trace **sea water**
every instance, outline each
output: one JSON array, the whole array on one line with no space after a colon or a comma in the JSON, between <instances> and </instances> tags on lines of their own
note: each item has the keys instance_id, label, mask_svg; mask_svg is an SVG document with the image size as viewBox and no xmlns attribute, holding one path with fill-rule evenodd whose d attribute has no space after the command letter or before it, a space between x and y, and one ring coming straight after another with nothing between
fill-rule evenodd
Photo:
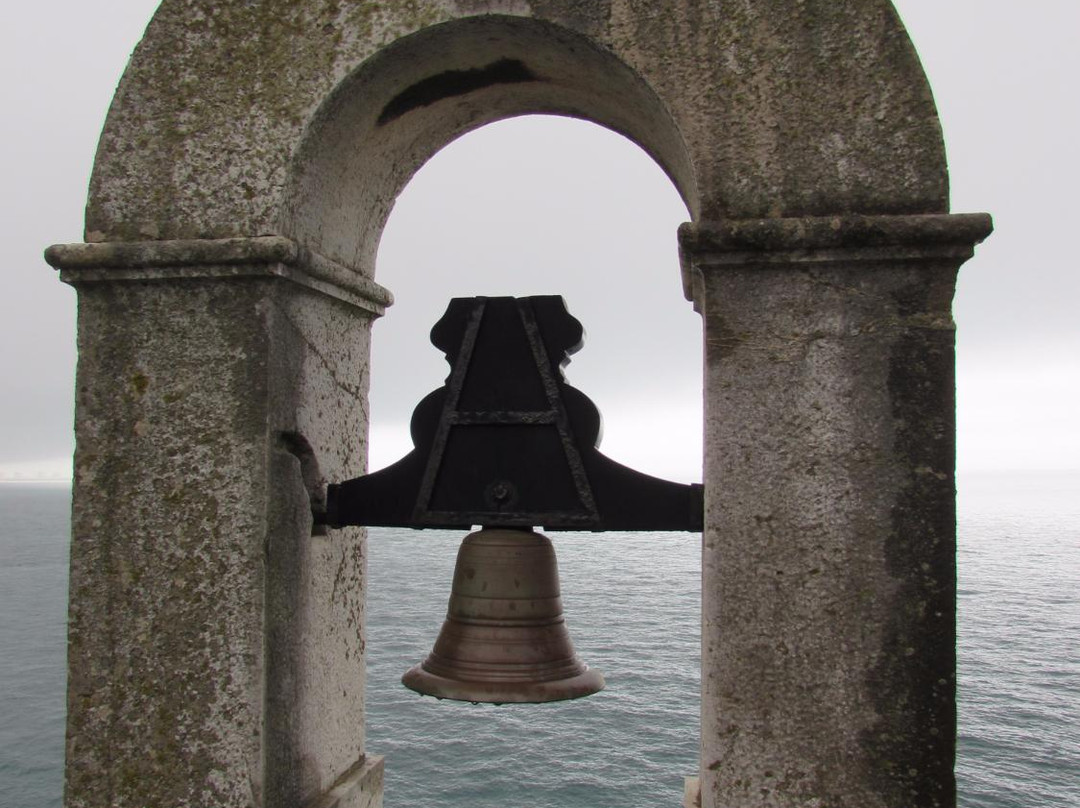
<instances>
[{"instance_id":1,"label":"sea water","mask_svg":"<svg viewBox=\"0 0 1080 808\"><path fill-rule=\"evenodd\" d=\"M605 673L608 689L584 700L535 706L457 704L418 696L399 685L400 674L428 652L442 622L460 532L372 530L369 545L368 750L386 756L386 808L604 808L657 808L680 805L683 777L696 772L698 748L699 537L689 534L553 534L569 628L581 658ZM964 476L959 497L959 803L962 808L1078 808L1080 796L1080 474ZM64 676L69 490L57 486L0 485L0 806L59 807L62 793Z\"/></svg>"},{"instance_id":2,"label":"sea water","mask_svg":"<svg viewBox=\"0 0 1080 808\"><path fill-rule=\"evenodd\" d=\"M67 598L70 490L69 486L0 483L0 807L43 808L60 805L62 793L65 709L66 617Z\"/></svg>"}]
</instances>

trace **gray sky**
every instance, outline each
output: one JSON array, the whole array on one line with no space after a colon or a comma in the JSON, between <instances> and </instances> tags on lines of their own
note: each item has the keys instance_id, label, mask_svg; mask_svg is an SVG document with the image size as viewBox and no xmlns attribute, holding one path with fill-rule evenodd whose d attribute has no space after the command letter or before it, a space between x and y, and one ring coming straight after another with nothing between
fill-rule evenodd
<instances>
[{"instance_id":1,"label":"gray sky","mask_svg":"<svg viewBox=\"0 0 1080 808\"><path fill-rule=\"evenodd\" d=\"M405 424L416 400L442 382L447 368L425 335L452 295L562 293L589 335L568 369L569 379L594 399L605 416L605 453L650 472L689 481L700 476L700 324L680 292L674 230L687 214L667 178L640 150L620 137L589 124L561 119L520 119L489 126L450 145L425 166L399 199L380 248L378 278L400 301L376 327L372 406L374 466L389 462L408 448ZM1072 0L1031 0L1023 5L996 0L897 0L935 91L949 149L954 212L993 212L997 231L962 270L957 300L960 469L1080 468L1080 434L1074 413L1080 400L1080 332L1074 308L1080 300L1080 280L1070 239L1080 178L1075 81L1080 75L1075 36L1080 27L1080 4ZM0 275L0 478L17 473L67 473L71 448L75 293L57 280L39 256L46 244L81 240L82 209L96 140L116 82L157 1L153 0L39 0L8 17L3 36L3 231L7 265ZM665 359L643 366L634 359L662 342ZM395 357L407 356L406 374Z\"/></svg>"}]
</instances>

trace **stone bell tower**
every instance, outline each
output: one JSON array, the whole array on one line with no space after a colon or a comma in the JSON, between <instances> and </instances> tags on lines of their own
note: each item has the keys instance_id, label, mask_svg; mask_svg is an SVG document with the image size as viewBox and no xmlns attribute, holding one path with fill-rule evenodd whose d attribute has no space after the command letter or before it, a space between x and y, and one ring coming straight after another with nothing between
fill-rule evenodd
<instances>
[{"instance_id":1,"label":"stone bell tower","mask_svg":"<svg viewBox=\"0 0 1080 808\"><path fill-rule=\"evenodd\" d=\"M710 808L947 808L955 804L954 330L950 310L956 271L992 229L988 215L950 215L944 147L933 99L913 48L889 0L478 0L234 2L163 0L118 87L98 149L87 208L85 243L51 247L46 257L79 294L79 353L70 605L67 806L375 806L381 802L381 761L364 744L365 539L361 529L313 531L311 514L329 481L355 478L364 472L369 327L392 300L373 278L375 248L394 198L418 167L453 137L496 120L534 112L593 120L636 141L667 171L693 216L678 234L687 296L702 316L705 357L701 804Z\"/></svg>"}]
</instances>

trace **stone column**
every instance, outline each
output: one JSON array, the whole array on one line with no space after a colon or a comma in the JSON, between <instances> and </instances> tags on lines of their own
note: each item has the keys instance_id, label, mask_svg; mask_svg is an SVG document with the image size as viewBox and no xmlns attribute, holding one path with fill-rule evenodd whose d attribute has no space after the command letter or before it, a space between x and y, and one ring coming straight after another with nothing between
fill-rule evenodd
<instances>
[{"instance_id":1,"label":"stone column","mask_svg":"<svg viewBox=\"0 0 1080 808\"><path fill-rule=\"evenodd\" d=\"M50 248L46 257L79 292L79 348L70 594L66 804L70 806L375 806L381 803L381 760L364 754L364 535L358 530L312 535L312 507L318 507L323 477L346 480L362 472L366 450L366 388L370 322L390 301L388 293L350 270L305 252L287 238L64 245Z\"/></svg>"},{"instance_id":2,"label":"stone column","mask_svg":"<svg viewBox=\"0 0 1080 808\"><path fill-rule=\"evenodd\" d=\"M784 219L686 225L680 233L685 275L705 326L705 529L703 538L702 803L707 808L908 808L955 805L955 500L954 331L951 309L956 271L992 228L985 214Z\"/></svg>"}]
</instances>

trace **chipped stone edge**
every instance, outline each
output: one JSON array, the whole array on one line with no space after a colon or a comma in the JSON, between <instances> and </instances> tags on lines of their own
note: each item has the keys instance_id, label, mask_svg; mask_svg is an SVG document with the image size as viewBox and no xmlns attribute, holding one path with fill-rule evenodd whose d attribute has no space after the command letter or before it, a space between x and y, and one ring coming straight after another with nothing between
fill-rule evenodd
<instances>
[{"instance_id":1,"label":"chipped stone edge","mask_svg":"<svg viewBox=\"0 0 1080 808\"><path fill-rule=\"evenodd\" d=\"M368 756L364 755L355 763L324 793L305 805L305 808L381 808L383 793L384 760L383 756Z\"/></svg>"},{"instance_id":2,"label":"chipped stone edge","mask_svg":"<svg viewBox=\"0 0 1080 808\"><path fill-rule=\"evenodd\" d=\"M251 277L280 277L379 315L393 303L393 295L388 290L354 270L303 247L291 239L280 236L240 238L58 244L45 249L45 262L60 271L60 281L74 285L99 282L135 281L154 281L199 278L229 279Z\"/></svg>"},{"instance_id":3,"label":"chipped stone edge","mask_svg":"<svg viewBox=\"0 0 1080 808\"><path fill-rule=\"evenodd\" d=\"M682 808L701 808L702 804L701 797L701 785L699 776L686 776L684 779L684 790Z\"/></svg>"},{"instance_id":4,"label":"chipped stone edge","mask_svg":"<svg viewBox=\"0 0 1080 808\"><path fill-rule=\"evenodd\" d=\"M679 250L684 294L687 300L695 300L695 274L706 268L799 265L840 262L867 263L936 259L953 259L961 262L973 256L975 246L989 236L993 229L992 217L984 212L971 214L859 215L692 222L681 225L678 231Z\"/></svg>"}]
</instances>

